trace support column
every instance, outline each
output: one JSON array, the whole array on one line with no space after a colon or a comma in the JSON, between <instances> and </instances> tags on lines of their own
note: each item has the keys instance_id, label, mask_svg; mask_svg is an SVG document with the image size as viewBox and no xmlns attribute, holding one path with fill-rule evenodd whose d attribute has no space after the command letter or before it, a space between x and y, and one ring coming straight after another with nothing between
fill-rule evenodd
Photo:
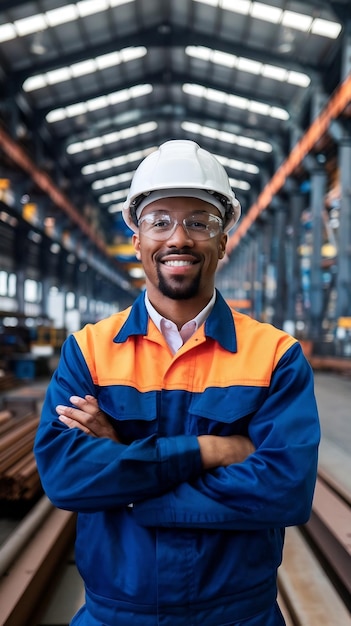
<instances>
[{"instance_id":1,"label":"support column","mask_svg":"<svg viewBox=\"0 0 351 626\"><path fill-rule=\"evenodd\" d=\"M295 334L296 326L296 312L297 300L301 284L299 247L300 243L301 215L305 205L303 193L295 191L291 194L290 203L290 236L288 240L287 257L287 270L286 275L287 279L286 284L287 289L286 300L286 328L291 334Z\"/></svg>"},{"instance_id":2,"label":"support column","mask_svg":"<svg viewBox=\"0 0 351 626\"><path fill-rule=\"evenodd\" d=\"M283 202L276 210L274 217L275 226L274 233L273 261L276 268L276 283L275 308L273 318L273 324L279 328L283 328L284 324L285 316L286 286L286 253L285 249L286 235L286 223L287 215Z\"/></svg>"},{"instance_id":3,"label":"support column","mask_svg":"<svg viewBox=\"0 0 351 626\"><path fill-rule=\"evenodd\" d=\"M341 184L341 200L338 252L337 290L336 317L351 316L351 183L350 179L351 165L351 137L349 132L349 136L344 138L339 145L340 180Z\"/></svg>"},{"instance_id":4,"label":"support column","mask_svg":"<svg viewBox=\"0 0 351 626\"><path fill-rule=\"evenodd\" d=\"M310 310L310 334L311 338L317 340L321 339L322 327L323 305L322 262L321 250L323 241L322 237L323 229L323 213L326 190L326 171L321 168L317 168L311 171L311 203L312 225L312 244L311 267L310 296L311 307Z\"/></svg>"},{"instance_id":5,"label":"support column","mask_svg":"<svg viewBox=\"0 0 351 626\"><path fill-rule=\"evenodd\" d=\"M263 265L264 261L263 244L263 240L262 225L259 221L258 223L255 241L255 271L254 278L253 301L253 315L255 319L262 320L263 302Z\"/></svg>"}]
</instances>

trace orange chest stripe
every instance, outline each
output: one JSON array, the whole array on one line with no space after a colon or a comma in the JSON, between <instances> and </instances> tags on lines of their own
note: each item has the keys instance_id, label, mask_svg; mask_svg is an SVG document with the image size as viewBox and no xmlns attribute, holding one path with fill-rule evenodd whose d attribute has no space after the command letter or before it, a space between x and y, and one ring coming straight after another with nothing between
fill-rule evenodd
<instances>
[{"instance_id":1,"label":"orange chest stripe","mask_svg":"<svg viewBox=\"0 0 351 626\"><path fill-rule=\"evenodd\" d=\"M94 383L100 386L119 385L133 386L141 392L164 389L200 392L209 386L224 387L235 385L256 386L268 386L274 369L280 358L296 340L268 326L262 334L262 326L255 323L249 329L239 328L244 319L236 320L238 343L238 352L231 353L220 346L216 341L205 337L203 325L176 354L172 355L161 333L150 322L148 337L131 336L123 343L115 343L116 327L107 322L86 327L75 335L92 377ZM251 330L241 334L241 330Z\"/></svg>"}]
</instances>

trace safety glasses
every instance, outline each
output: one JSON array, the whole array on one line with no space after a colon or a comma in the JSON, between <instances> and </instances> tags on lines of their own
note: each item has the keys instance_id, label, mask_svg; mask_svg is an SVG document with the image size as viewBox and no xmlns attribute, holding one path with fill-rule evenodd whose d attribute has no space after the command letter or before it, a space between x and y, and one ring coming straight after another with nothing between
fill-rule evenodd
<instances>
[{"instance_id":1,"label":"safety glasses","mask_svg":"<svg viewBox=\"0 0 351 626\"><path fill-rule=\"evenodd\" d=\"M223 223L221 218L212 214L205 212L201 212L189 215L183 219L179 219L173 214L161 211L157 211L141 217L138 222L139 232L156 241L164 241L171 237L179 224L185 231L190 238L196 241L202 241L216 236L223 230Z\"/></svg>"}]
</instances>

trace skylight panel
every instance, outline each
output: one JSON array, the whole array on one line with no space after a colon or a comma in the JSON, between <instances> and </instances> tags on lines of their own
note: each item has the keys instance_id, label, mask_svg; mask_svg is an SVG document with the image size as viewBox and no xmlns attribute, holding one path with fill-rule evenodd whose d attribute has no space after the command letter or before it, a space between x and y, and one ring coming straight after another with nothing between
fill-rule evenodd
<instances>
[{"instance_id":1,"label":"skylight panel","mask_svg":"<svg viewBox=\"0 0 351 626\"><path fill-rule=\"evenodd\" d=\"M240 96L229 94L228 99L228 105L232 107L237 108L244 110L248 108L249 100Z\"/></svg>"},{"instance_id":2,"label":"skylight panel","mask_svg":"<svg viewBox=\"0 0 351 626\"><path fill-rule=\"evenodd\" d=\"M274 66L266 64L264 64L262 68L262 75L265 77L273 79L281 82L286 81L288 77L288 73L286 69L282 67Z\"/></svg>"},{"instance_id":3,"label":"skylight panel","mask_svg":"<svg viewBox=\"0 0 351 626\"><path fill-rule=\"evenodd\" d=\"M226 66L235 67L240 71L264 76L279 81L287 81L298 86L305 87L309 85L312 80L305 74L292 71L290 72L284 67L269 65L250 59L243 57L238 57L228 54L223 55L219 51L201 47L201 51L197 46L190 46L186 48L186 53L190 56L194 56L198 58L206 58L212 62L221 64L223 60ZM219 96L212 94L213 99L219 99Z\"/></svg>"},{"instance_id":4,"label":"skylight panel","mask_svg":"<svg viewBox=\"0 0 351 626\"><path fill-rule=\"evenodd\" d=\"M311 80L309 76L305 74L298 72L292 71L292 70L288 72L288 74L287 81L291 84L297 85L303 87L308 87L311 82Z\"/></svg>"},{"instance_id":5,"label":"skylight panel","mask_svg":"<svg viewBox=\"0 0 351 626\"><path fill-rule=\"evenodd\" d=\"M149 94L153 91L153 86L150 84L139 84L141 85L136 85L132 87L128 90L129 92L129 97L136 98Z\"/></svg>"},{"instance_id":6,"label":"skylight panel","mask_svg":"<svg viewBox=\"0 0 351 626\"><path fill-rule=\"evenodd\" d=\"M318 18L314 18L311 28L311 32L314 34L331 38L336 39L340 33L342 28L341 24L334 22Z\"/></svg>"},{"instance_id":7,"label":"skylight panel","mask_svg":"<svg viewBox=\"0 0 351 626\"><path fill-rule=\"evenodd\" d=\"M130 153L125 154L121 156L86 165L82 168L81 173L84 175L89 175L97 173L105 170L110 169L128 164L139 161L157 149L154 145L152 147Z\"/></svg>"},{"instance_id":8,"label":"skylight panel","mask_svg":"<svg viewBox=\"0 0 351 626\"><path fill-rule=\"evenodd\" d=\"M109 105L109 101L108 96L100 96L95 98L91 99L85 103L83 103L88 111L94 111L99 110L105 108Z\"/></svg>"},{"instance_id":9,"label":"skylight panel","mask_svg":"<svg viewBox=\"0 0 351 626\"><path fill-rule=\"evenodd\" d=\"M270 106L267 104L260 102L251 100L249 103L249 110L255 113L257 113L261 115L268 116L270 115Z\"/></svg>"},{"instance_id":10,"label":"skylight panel","mask_svg":"<svg viewBox=\"0 0 351 626\"><path fill-rule=\"evenodd\" d=\"M71 79L72 75L70 67L64 67L57 69L49 72L45 75L47 80L47 84L53 85L59 83L64 82Z\"/></svg>"},{"instance_id":11,"label":"skylight panel","mask_svg":"<svg viewBox=\"0 0 351 626\"><path fill-rule=\"evenodd\" d=\"M117 51L103 55L100 56L96 58L97 67L100 69L104 69L110 67L120 64L120 56L118 51Z\"/></svg>"},{"instance_id":12,"label":"skylight panel","mask_svg":"<svg viewBox=\"0 0 351 626\"><path fill-rule=\"evenodd\" d=\"M279 23L282 14L282 10L280 8L272 6L258 2L253 2L251 5L251 15L256 18L273 23Z\"/></svg>"},{"instance_id":13,"label":"skylight panel","mask_svg":"<svg viewBox=\"0 0 351 626\"><path fill-rule=\"evenodd\" d=\"M280 119L285 121L289 119L289 114L286 110L279 107L271 106L270 111L271 116L276 119Z\"/></svg>"},{"instance_id":14,"label":"skylight panel","mask_svg":"<svg viewBox=\"0 0 351 626\"><path fill-rule=\"evenodd\" d=\"M103 136L103 144L107 145L108 144L116 142L121 138L121 133L117 132L119 131L113 131L115 132L108 133Z\"/></svg>"},{"instance_id":15,"label":"skylight panel","mask_svg":"<svg viewBox=\"0 0 351 626\"><path fill-rule=\"evenodd\" d=\"M224 92L218 92L220 94L216 100L225 102L229 106L245 110L249 110L256 113L278 119L285 120L289 119L289 113L285 110L278 107L272 107L264 103L259 102L240 97L233 94L229 94ZM209 90L202 86L187 83L182 86L183 91L190 95L207 99L213 99L209 97L217 93L217 90Z\"/></svg>"},{"instance_id":16,"label":"skylight panel","mask_svg":"<svg viewBox=\"0 0 351 626\"><path fill-rule=\"evenodd\" d=\"M77 19L79 15L77 8L75 4L68 4L61 7L47 11L45 14L47 22L49 26L53 27L64 24Z\"/></svg>"},{"instance_id":17,"label":"skylight panel","mask_svg":"<svg viewBox=\"0 0 351 626\"><path fill-rule=\"evenodd\" d=\"M286 10L264 3L251 0L194 0L194 1L212 5L239 14L246 15L250 14L253 18L277 24L282 24L287 27L305 32L310 31L317 35L336 39L342 28L341 24L318 18L313 18L308 15Z\"/></svg>"},{"instance_id":18,"label":"skylight panel","mask_svg":"<svg viewBox=\"0 0 351 626\"><path fill-rule=\"evenodd\" d=\"M140 46L136 47L131 47L125 48L120 51L121 62L127 62L133 60L134 60L143 56L147 53L147 49L143 46Z\"/></svg>"},{"instance_id":19,"label":"skylight panel","mask_svg":"<svg viewBox=\"0 0 351 626\"><path fill-rule=\"evenodd\" d=\"M285 26L306 32L310 29L312 22L313 18L307 15L298 13L291 11L283 11L282 24Z\"/></svg>"},{"instance_id":20,"label":"skylight panel","mask_svg":"<svg viewBox=\"0 0 351 626\"><path fill-rule=\"evenodd\" d=\"M273 149L271 144L270 143L258 140L255 140L255 148L260 151L268 153L271 153Z\"/></svg>"},{"instance_id":21,"label":"skylight panel","mask_svg":"<svg viewBox=\"0 0 351 626\"><path fill-rule=\"evenodd\" d=\"M37 90L47 86L48 83L45 75L34 75L25 80L22 86L24 90L24 91L29 92Z\"/></svg>"},{"instance_id":22,"label":"skylight panel","mask_svg":"<svg viewBox=\"0 0 351 626\"><path fill-rule=\"evenodd\" d=\"M213 51L209 48L204 46L187 46L185 49L186 54L193 57L197 58L201 60L209 61L211 57L211 52Z\"/></svg>"},{"instance_id":23,"label":"skylight panel","mask_svg":"<svg viewBox=\"0 0 351 626\"><path fill-rule=\"evenodd\" d=\"M54 84L68 80L73 76L77 77L95 72L97 68L101 67L101 57L97 57L96 59L88 59L82 62L74 64L68 67L59 68L42 75L37 75L42 77L36 81L37 76L29 77L23 84L23 89L27 92L44 87L49 84ZM133 50L134 59L147 53L146 48L142 47L138 47ZM126 58L117 56L120 63L121 61L121 57L124 63L131 59L127 53ZM121 54L125 51L123 50L119 53L112 53L115 54ZM112 63L111 58L110 61Z\"/></svg>"},{"instance_id":24,"label":"skylight panel","mask_svg":"<svg viewBox=\"0 0 351 626\"><path fill-rule=\"evenodd\" d=\"M120 202L120 203L113 204L109 206L107 210L111 214L117 213L122 211L124 207L124 202Z\"/></svg>"},{"instance_id":25,"label":"skylight panel","mask_svg":"<svg viewBox=\"0 0 351 626\"><path fill-rule=\"evenodd\" d=\"M148 122L143 124L142 124L111 133L107 133L99 136L90 138L84 141L74 142L68 145L66 149L69 154L74 154L78 152L87 151L127 138L146 133L157 129L157 122ZM116 160L114 160L114 165L116 165Z\"/></svg>"},{"instance_id":26,"label":"skylight panel","mask_svg":"<svg viewBox=\"0 0 351 626\"><path fill-rule=\"evenodd\" d=\"M84 166L81 171L82 174L87 175L95 174L97 172L96 165L97 164L89 164L85 166Z\"/></svg>"},{"instance_id":27,"label":"skylight panel","mask_svg":"<svg viewBox=\"0 0 351 626\"><path fill-rule=\"evenodd\" d=\"M250 10L251 2L250 0L235 0L235 4L233 7L233 0L222 0L221 3L221 7L224 9L232 11L234 10L237 13L248 15Z\"/></svg>"},{"instance_id":28,"label":"skylight panel","mask_svg":"<svg viewBox=\"0 0 351 626\"><path fill-rule=\"evenodd\" d=\"M211 57L212 62L225 66L230 67L230 68L234 66L236 61L236 56L216 50L214 50L213 52L212 59Z\"/></svg>"},{"instance_id":29,"label":"skylight panel","mask_svg":"<svg viewBox=\"0 0 351 626\"><path fill-rule=\"evenodd\" d=\"M241 71L242 71L258 75L259 74L261 73L262 67L262 63L249 59L243 57L239 57L237 63L237 68Z\"/></svg>"},{"instance_id":30,"label":"skylight panel","mask_svg":"<svg viewBox=\"0 0 351 626\"><path fill-rule=\"evenodd\" d=\"M245 171L252 174L259 174L259 169L256 165L245 162L242 162L238 160L225 157L221 155L215 155L216 157L223 166L240 171Z\"/></svg>"},{"instance_id":31,"label":"skylight panel","mask_svg":"<svg viewBox=\"0 0 351 626\"><path fill-rule=\"evenodd\" d=\"M98 198L101 203L107 203L113 201L122 199L126 197L128 190L126 187L125 189L119 190L104 194Z\"/></svg>"},{"instance_id":32,"label":"skylight panel","mask_svg":"<svg viewBox=\"0 0 351 626\"><path fill-rule=\"evenodd\" d=\"M190 122L183 122L181 125L182 129L187 132L208 137L217 140L237 145L251 149L267 152L272 152L272 146L268 142L258 141L252 138L238 135L227 131L221 131L215 128L206 126Z\"/></svg>"},{"instance_id":33,"label":"skylight panel","mask_svg":"<svg viewBox=\"0 0 351 626\"><path fill-rule=\"evenodd\" d=\"M109 178L95 180L91 185L93 190L100 190L110 186L116 186L120 184L131 180L132 176L133 178L134 171L126 172L122 174L108 177Z\"/></svg>"},{"instance_id":34,"label":"skylight panel","mask_svg":"<svg viewBox=\"0 0 351 626\"><path fill-rule=\"evenodd\" d=\"M32 16L21 19L14 22L15 30L19 36L24 36L38 32L39 32L47 28L47 25L43 14L38 14Z\"/></svg>"},{"instance_id":35,"label":"skylight panel","mask_svg":"<svg viewBox=\"0 0 351 626\"><path fill-rule=\"evenodd\" d=\"M108 0L100 0L97 3L96 0L82 0L76 3L77 9L80 17L85 17L97 13L97 10L104 11L108 9L110 4Z\"/></svg>"},{"instance_id":36,"label":"skylight panel","mask_svg":"<svg viewBox=\"0 0 351 626\"><path fill-rule=\"evenodd\" d=\"M205 88L205 92L204 97L206 97L206 99L211 100L215 102L220 102L218 103L222 104L227 102L227 94L224 92L210 88Z\"/></svg>"},{"instance_id":37,"label":"skylight panel","mask_svg":"<svg viewBox=\"0 0 351 626\"><path fill-rule=\"evenodd\" d=\"M153 91L152 85L148 84L144 85L139 85L103 96L96 97L87 101L73 104L66 107L50 111L46 116L46 121L49 123L53 123L84 114L84 113L99 110L118 103L142 96ZM41 84L42 87L46 85Z\"/></svg>"},{"instance_id":38,"label":"skylight panel","mask_svg":"<svg viewBox=\"0 0 351 626\"><path fill-rule=\"evenodd\" d=\"M13 24L11 23L5 23L7 24L0 25L0 43L11 40L12 39L16 37L16 30Z\"/></svg>"},{"instance_id":39,"label":"skylight panel","mask_svg":"<svg viewBox=\"0 0 351 626\"><path fill-rule=\"evenodd\" d=\"M64 108L60 108L51 111L47 114L46 118L47 122L52 123L53 123L64 120L68 116L66 115L66 111Z\"/></svg>"},{"instance_id":40,"label":"skylight panel","mask_svg":"<svg viewBox=\"0 0 351 626\"><path fill-rule=\"evenodd\" d=\"M94 73L97 69L97 65L94 59L89 59L84 61L76 63L70 66L70 69L73 77L78 77L92 73Z\"/></svg>"},{"instance_id":41,"label":"skylight panel","mask_svg":"<svg viewBox=\"0 0 351 626\"><path fill-rule=\"evenodd\" d=\"M83 102L79 102L81 103L77 103L67 106L66 108L67 116L69 117L73 117L82 115L86 113L87 111L87 107L85 103Z\"/></svg>"},{"instance_id":42,"label":"skylight panel","mask_svg":"<svg viewBox=\"0 0 351 626\"><path fill-rule=\"evenodd\" d=\"M75 142L75 143L68 146L67 147L67 152L70 154L75 154L80 152L83 151L84 147L84 142Z\"/></svg>"},{"instance_id":43,"label":"skylight panel","mask_svg":"<svg viewBox=\"0 0 351 626\"><path fill-rule=\"evenodd\" d=\"M238 180L230 177L229 180L230 186L234 189L239 189L247 191L250 190L251 186L247 181Z\"/></svg>"}]
</instances>

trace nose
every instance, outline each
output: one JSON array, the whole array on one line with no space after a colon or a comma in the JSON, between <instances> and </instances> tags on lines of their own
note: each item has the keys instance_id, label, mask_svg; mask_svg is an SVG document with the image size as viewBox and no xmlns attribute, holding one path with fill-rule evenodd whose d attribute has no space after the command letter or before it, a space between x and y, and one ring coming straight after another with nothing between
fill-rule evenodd
<instances>
[{"instance_id":1,"label":"nose","mask_svg":"<svg viewBox=\"0 0 351 626\"><path fill-rule=\"evenodd\" d=\"M173 231L168 238L167 242L170 247L172 245L179 248L186 246L190 247L194 245L194 241L193 240L187 231L184 224L180 221L181 222L177 222ZM186 241L187 244L183 243ZM172 242L171 244L168 242Z\"/></svg>"}]
</instances>

